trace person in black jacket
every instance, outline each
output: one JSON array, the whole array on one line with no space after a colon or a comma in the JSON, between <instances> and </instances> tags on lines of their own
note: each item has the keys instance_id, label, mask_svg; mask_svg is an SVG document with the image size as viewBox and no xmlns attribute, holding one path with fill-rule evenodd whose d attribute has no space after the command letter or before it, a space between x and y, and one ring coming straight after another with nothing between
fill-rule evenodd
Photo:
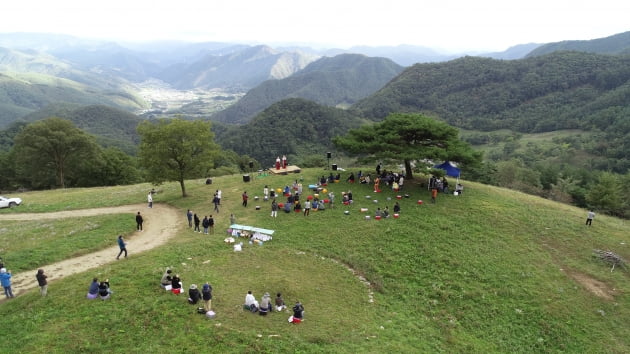
<instances>
[{"instance_id":1,"label":"person in black jacket","mask_svg":"<svg viewBox=\"0 0 630 354\"><path fill-rule=\"evenodd\" d=\"M181 292L182 285L181 280L178 274L177 274L173 277L172 278L172 287L171 291L175 294L179 295L182 291Z\"/></svg>"},{"instance_id":2,"label":"person in black jacket","mask_svg":"<svg viewBox=\"0 0 630 354\"><path fill-rule=\"evenodd\" d=\"M201 294L197 288L196 284L191 284L190 288L189 289L189 296L188 300L189 304L197 304L201 298Z\"/></svg>"},{"instance_id":3,"label":"person in black jacket","mask_svg":"<svg viewBox=\"0 0 630 354\"><path fill-rule=\"evenodd\" d=\"M201 233L200 227L200 220L197 214L195 212L194 217L194 230L192 231L196 231L200 233Z\"/></svg>"},{"instance_id":4,"label":"person in black jacket","mask_svg":"<svg viewBox=\"0 0 630 354\"><path fill-rule=\"evenodd\" d=\"M99 295L102 300L105 300L110 298L111 291L110 288L109 280L107 279L104 281L100 282L98 289L99 289Z\"/></svg>"},{"instance_id":5,"label":"person in black jacket","mask_svg":"<svg viewBox=\"0 0 630 354\"><path fill-rule=\"evenodd\" d=\"M204 308L206 312L210 311L211 310L212 290L212 286L207 282L203 285L202 292L202 296L204 303Z\"/></svg>"},{"instance_id":6,"label":"person in black jacket","mask_svg":"<svg viewBox=\"0 0 630 354\"><path fill-rule=\"evenodd\" d=\"M47 275L44 274L44 270L42 269L38 269L36 276L37 281L40 288L40 292L42 296L46 296L47 294Z\"/></svg>"}]
</instances>

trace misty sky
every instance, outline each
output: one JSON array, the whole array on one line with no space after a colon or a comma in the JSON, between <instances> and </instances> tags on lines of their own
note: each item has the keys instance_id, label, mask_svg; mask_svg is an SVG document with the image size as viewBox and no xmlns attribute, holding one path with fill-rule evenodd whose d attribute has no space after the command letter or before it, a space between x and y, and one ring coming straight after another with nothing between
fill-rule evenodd
<instances>
[{"instance_id":1,"label":"misty sky","mask_svg":"<svg viewBox=\"0 0 630 354\"><path fill-rule=\"evenodd\" d=\"M517 44L550 42L575 39L584 40L604 37L630 30L630 25L627 17L630 12L630 2L615 0L583 1L547 0L509 1L505 0L449 1L395 0L386 1L338 0L301 1L297 0L227 0L223 1L203 0L115 0L101 1L67 0L44 1L40 0L16 0L2 4L1 33L20 32L38 32L71 34L79 37L121 40L146 40L177 39L193 41L210 41L279 44L295 43L346 48L355 45L375 46L408 44L425 46L446 51L500 51Z\"/></svg>"}]
</instances>

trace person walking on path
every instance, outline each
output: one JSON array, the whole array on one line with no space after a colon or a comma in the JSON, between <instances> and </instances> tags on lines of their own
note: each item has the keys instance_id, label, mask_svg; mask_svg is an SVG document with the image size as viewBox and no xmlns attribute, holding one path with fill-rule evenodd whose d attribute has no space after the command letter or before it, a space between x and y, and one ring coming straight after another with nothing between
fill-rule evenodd
<instances>
[{"instance_id":1,"label":"person walking on path","mask_svg":"<svg viewBox=\"0 0 630 354\"><path fill-rule=\"evenodd\" d=\"M194 217L194 232L198 232L201 233L200 226L200 220L197 214L195 212Z\"/></svg>"},{"instance_id":2,"label":"person walking on path","mask_svg":"<svg viewBox=\"0 0 630 354\"><path fill-rule=\"evenodd\" d=\"M218 213L219 213L219 206L220 200L216 194L215 194L212 201L213 201L214 207L214 211Z\"/></svg>"},{"instance_id":3,"label":"person walking on path","mask_svg":"<svg viewBox=\"0 0 630 354\"><path fill-rule=\"evenodd\" d=\"M586 225L588 226L592 226L592 222L595 216L595 213L594 213L591 208L587 214Z\"/></svg>"},{"instance_id":4,"label":"person walking on path","mask_svg":"<svg viewBox=\"0 0 630 354\"><path fill-rule=\"evenodd\" d=\"M153 204L153 201L152 194L150 191L147 197L148 204L148 208L152 208Z\"/></svg>"},{"instance_id":5,"label":"person walking on path","mask_svg":"<svg viewBox=\"0 0 630 354\"><path fill-rule=\"evenodd\" d=\"M116 256L117 261L123 252L125 253L124 257L127 258L127 255L126 244L124 240L122 235L119 235L117 241L120 251L117 257Z\"/></svg>"},{"instance_id":6,"label":"person walking on path","mask_svg":"<svg viewBox=\"0 0 630 354\"><path fill-rule=\"evenodd\" d=\"M47 275L44 274L44 270L42 269L38 269L36 276L37 281L40 288L40 293L43 297L47 295Z\"/></svg>"},{"instance_id":7,"label":"person walking on path","mask_svg":"<svg viewBox=\"0 0 630 354\"><path fill-rule=\"evenodd\" d=\"M189 226L189 228L191 228L193 224L192 225L193 219L193 214L191 210L189 208L186 214Z\"/></svg>"},{"instance_id":8,"label":"person walking on path","mask_svg":"<svg viewBox=\"0 0 630 354\"><path fill-rule=\"evenodd\" d=\"M249 198L246 191L242 194L242 205L245 207L247 207L248 199Z\"/></svg>"},{"instance_id":9,"label":"person walking on path","mask_svg":"<svg viewBox=\"0 0 630 354\"><path fill-rule=\"evenodd\" d=\"M11 284L11 278L12 276L10 271L9 270L8 272L6 268L1 268L0 271L0 283L2 286L4 290L5 296L8 298L13 298L15 297L12 291Z\"/></svg>"},{"instance_id":10,"label":"person walking on path","mask_svg":"<svg viewBox=\"0 0 630 354\"><path fill-rule=\"evenodd\" d=\"M143 218L140 213L140 211L138 211L136 215L137 230L140 231L144 230L143 229Z\"/></svg>"}]
</instances>

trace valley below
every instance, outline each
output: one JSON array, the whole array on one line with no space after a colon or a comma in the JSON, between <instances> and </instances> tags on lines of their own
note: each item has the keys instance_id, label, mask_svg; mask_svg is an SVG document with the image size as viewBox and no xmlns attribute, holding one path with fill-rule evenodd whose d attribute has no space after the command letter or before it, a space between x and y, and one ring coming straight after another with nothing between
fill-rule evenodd
<instances>
[{"instance_id":1,"label":"valley below","mask_svg":"<svg viewBox=\"0 0 630 354\"><path fill-rule=\"evenodd\" d=\"M144 109L134 113L144 117L150 118L169 117L180 115L191 118L208 118L211 114L224 109L238 101L241 97L245 95L245 92L234 92L219 88L209 89L196 88L189 90L179 90L160 80L152 79L135 85L139 94L148 104L149 108Z\"/></svg>"}]
</instances>

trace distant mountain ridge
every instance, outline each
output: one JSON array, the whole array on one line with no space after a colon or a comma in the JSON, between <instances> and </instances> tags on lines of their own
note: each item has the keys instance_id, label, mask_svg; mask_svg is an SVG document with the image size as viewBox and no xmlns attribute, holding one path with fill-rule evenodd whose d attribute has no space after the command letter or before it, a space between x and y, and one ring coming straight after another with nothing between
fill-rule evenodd
<instances>
[{"instance_id":1,"label":"distant mountain ridge","mask_svg":"<svg viewBox=\"0 0 630 354\"><path fill-rule=\"evenodd\" d=\"M357 54L342 54L331 58L325 57L311 63L302 70L286 78L279 80L268 80L248 91L246 95L233 105L213 115L212 120L229 123L244 123L274 103L287 98L304 98L326 106L351 105L358 100L375 92L401 72L403 68L389 59L383 58L373 58Z\"/></svg>"},{"instance_id":2,"label":"distant mountain ridge","mask_svg":"<svg viewBox=\"0 0 630 354\"><path fill-rule=\"evenodd\" d=\"M623 54L630 54L630 31L621 33L606 37L589 40L572 40L549 43L541 46L531 51L527 56L528 57L544 55L557 51L575 51L604 54L612 54L616 55Z\"/></svg>"},{"instance_id":3,"label":"distant mountain ridge","mask_svg":"<svg viewBox=\"0 0 630 354\"><path fill-rule=\"evenodd\" d=\"M220 87L241 90L247 90L269 79L281 79L287 77L300 70L318 57L310 55L305 55L298 52L279 52L267 46L256 46L225 55L220 56L209 54L190 64L176 64L166 69L156 77L180 89L188 89L201 87L206 88Z\"/></svg>"}]
</instances>

